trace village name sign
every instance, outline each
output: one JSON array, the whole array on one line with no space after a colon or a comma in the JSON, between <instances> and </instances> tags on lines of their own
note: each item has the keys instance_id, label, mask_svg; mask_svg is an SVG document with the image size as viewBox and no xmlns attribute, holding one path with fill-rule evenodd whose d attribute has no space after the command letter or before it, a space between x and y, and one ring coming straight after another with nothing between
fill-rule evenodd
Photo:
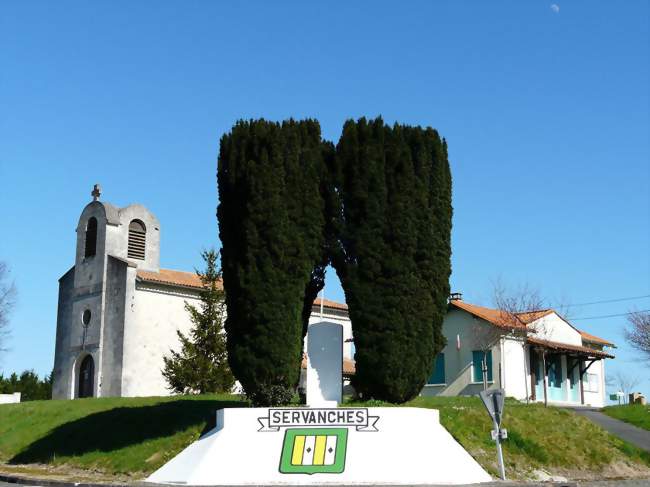
<instances>
[{"instance_id":1,"label":"village name sign","mask_svg":"<svg viewBox=\"0 0 650 487\"><path fill-rule=\"evenodd\" d=\"M370 416L367 408L329 408L325 409L311 408L286 409L284 408L273 408L268 410L268 416L257 418L261 426L260 431L278 431L280 428L313 426L340 427L355 427L357 431L377 431L376 424L379 420L379 416Z\"/></svg>"},{"instance_id":2,"label":"village name sign","mask_svg":"<svg viewBox=\"0 0 650 487\"><path fill-rule=\"evenodd\" d=\"M438 410L404 407L338 408L342 398L342 380L343 336L341 324L321 322L310 325L307 334L307 408L226 408L217 411L216 427L188 447L149 477L147 481L161 484L224 485L359 484L384 483L409 485L420 484L465 484L491 481L491 477L453 438L440 424Z\"/></svg>"}]
</instances>

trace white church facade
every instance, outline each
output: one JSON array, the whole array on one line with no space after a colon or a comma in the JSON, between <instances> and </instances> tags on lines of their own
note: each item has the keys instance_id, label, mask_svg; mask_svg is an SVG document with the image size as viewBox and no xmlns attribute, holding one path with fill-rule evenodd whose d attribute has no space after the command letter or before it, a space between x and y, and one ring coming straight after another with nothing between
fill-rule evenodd
<instances>
[{"instance_id":1,"label":"white church facade","mask_svg":"<svg viewBox=\"0 0 650 487\"><path fill-rule=\"evenodd\" d=\"M93 192L94 200L83 209L77 227L75 265L60 278L52 398L160 396L171 394L162 375L164 356L180 347L176 330L187 334L192 326L184 303L197 304L201 282L195 273L160 268L160 224L157 218L141 204L118 208L100 200L97 186ZM557 404L602 406L606 404L604 359L614 358L607 350L612 343L577 329L552 309L507 316L500 311L467 303L456 297L451 298L443 324L447 345L435 359L433 370L421 395L474 395L484 388L483 372L489 388L504 388L508 396L524 401L547 402ZM316 299L309 322L327 321L342 324L344 344L343 357L344 393L350 393L349 380L355 371L352 329L345 304ZM303 387L306 362L303 359L301 381Z\"/></svg>"},{"instance_id":2,"label":"white church facade","mask_svg":"<svg viewBox=\"0 0 650 487\"><path fill-rule=\"evenodd\" d=\"M184 303L197 304L201 282L195 273L160 268L160 222L145 206L134 204L121 209L100 200L97 186L93 192L94 200L84 208L78 222L77 229L75 265L60 277L53 384L53 398L158 396L171 394L162 375L163 357L180 348L176 330L188 334L191 324ZM325 320L342 324L344 331L344 375L353 370L352 357L351 328L345 305L326 300L316 300L310 322Z\"/></svg>"}]
</instances>

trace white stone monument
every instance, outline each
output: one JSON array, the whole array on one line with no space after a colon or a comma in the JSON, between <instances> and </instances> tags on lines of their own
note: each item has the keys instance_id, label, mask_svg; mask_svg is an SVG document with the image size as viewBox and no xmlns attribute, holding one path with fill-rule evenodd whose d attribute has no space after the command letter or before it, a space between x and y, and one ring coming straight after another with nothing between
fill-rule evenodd
<instances>
[{"instance_id":1,"label":"white stone monument","mask_svg":"<svg viewBox=\"0 0 650 487\"><path fill-rule=\"evenodd\" d=\"M306 339L307 347L306 392L306 401L308 406L321 408L336 407L341 403L342 399L343 328L340 324L328 322L319 322L309 326Z\"/></svg>"},{"instance_id":2,"label":"white stone monument","mask_svg":"<svg viewBox=\"0 0 650 487\"><path fill-rule=\"evenodd\" d=\"M342 393L342 358L343 336L341 324L321 322L309 326L307 340L307 407L287 408L230 408L217 411L216 427L151 475L146 481L154 483L215 486L222 485L308 485L312 484L347 485L389 484L398 485L438 484L465 484L491 481L491 477L440 424L438 410L419 408L380 408L338 407Z\"/></svg>"}]
</instances>

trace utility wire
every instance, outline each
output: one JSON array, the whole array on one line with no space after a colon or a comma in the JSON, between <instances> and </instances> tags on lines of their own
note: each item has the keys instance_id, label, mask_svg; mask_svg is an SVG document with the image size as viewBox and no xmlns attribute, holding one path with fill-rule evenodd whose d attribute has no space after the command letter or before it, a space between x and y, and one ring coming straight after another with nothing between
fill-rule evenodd
<instances>
[{"instance_id":1,"label":"utility wire","mask_svg":"<svg viewBox=\"0 0 650 487\"><path fill-rule=\"evenodd\" d=\"M646 312L650 312L650 309L631 312L617 314L607 315L595 316L591 317L569 318L573 321L578 320L587 320L598 319L616 317L625 316L633 314L639 312L641 313Z\"/></svg>"},{"instance_id":2,"label":"utility wire","mask_svg":"<svg viewBox=\"0 0 650 487\"><path fill-rule=\"evenodd\" d=\"M597 301L583 303L571 304L562 305L559 307L571 307L584 306L598 304L611 303L618 302L635 300L639 299L650 298L650 294L647 295L621 298L612 299Z\"/></svg>"}]
</instances>

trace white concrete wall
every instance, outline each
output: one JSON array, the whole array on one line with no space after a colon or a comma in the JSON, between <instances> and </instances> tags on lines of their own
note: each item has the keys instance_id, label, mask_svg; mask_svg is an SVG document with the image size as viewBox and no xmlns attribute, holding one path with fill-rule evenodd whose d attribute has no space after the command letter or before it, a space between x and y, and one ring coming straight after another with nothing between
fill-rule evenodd
<instances>
[{"instance_id":1,"label":"white concrete wall","mask_svg":"<svg viewBox=\"0 0 650 487\"><path fill-rule=\"evenodd\" d=\"M19 392L14 392L16 393L8 394L0 394L0 404L7 404L20 403L21 399L21 393Z\"/></svg>"},{"instance_id":2,"label":"white concrete wall","mask_svg":"<svg viewBox=\"0 0 650 487\"><path fill-rule=\"evenodd\" d=\"M186 301L193 305L199 303L196 291L177 289L175 294L169 293L174 288L147 284L137 286L134 301L126 312L123 350L122 397L170 395L166 382L161 372L164 366L163 357L170 355L170 349L178 350L180 346L177 334L177 329L187 335L192 326L188 313L184 307Z\"/></svg>"},{"instance_id":3,"label":"white concrete wall","mask_svg":"<svg viewBox=\"0 0 650 487\"><path fill-rule=\"evenodd\" d=\"M583 377L584 397L585 405L596 407L604 407L606 402L605 397L606 399L605 368L605 360L600 360L589 367L589 368ZM598 391L588 391L589 387L587 383L587 374L596 374L595 382L598 386Z\"/></svg>"},{"instance_id":4,"label":"white concrete wall","mask_svg":"<svg viewBox=\"0 0 650 487\"><path fill-rule=\"evenodd\" d=\"M529 357L522 338L504 337L502 341L502 345L503 353L501 366L504 373L503 378L503 387L506 392L506 396L511 397L524 401L530 396L530 372Z\"/></svg>"},{"instance_id":5,"label":"white concrete wall","mask_svg":"<svg viewBox=\"0 0 650 487\"><path fill-rule=\"evenodd\" d=\"M323 317L321 319L320 309L317 305L312 308L312 313L309 320L309 325L323 321L325 321L339 324L343 326L343 356L347 359L354 359L353 354L353 342L349 341L353 339L351 323L350 319L342 313L324 307Z\"/></svg>"},{"instance_id":6,"label":"white concrete wall","mask_svg":"<svg viewBox=\"0 0 650 487\"><path fill-rule=\"evenodd\" d=\"M307 349L306 392L307 404L311 407L335 407L342 402L342 393L343 389L342 376L343 326L337 323L323 321L309 326L305 345Z\"/></svg>"},{"instance_id":7,"label":"white concrete wall","mask_svg":"<svg viewBox=\"0 0 650 487\"><path fill-rule=\"evenodd\" d=\"M534 329L537 333L530 335L533 337L545 340L575 345L582 346L582 338L579 332L561 318L555 312L530 323L529 327Z\"/></svg>"}]
</instances>

